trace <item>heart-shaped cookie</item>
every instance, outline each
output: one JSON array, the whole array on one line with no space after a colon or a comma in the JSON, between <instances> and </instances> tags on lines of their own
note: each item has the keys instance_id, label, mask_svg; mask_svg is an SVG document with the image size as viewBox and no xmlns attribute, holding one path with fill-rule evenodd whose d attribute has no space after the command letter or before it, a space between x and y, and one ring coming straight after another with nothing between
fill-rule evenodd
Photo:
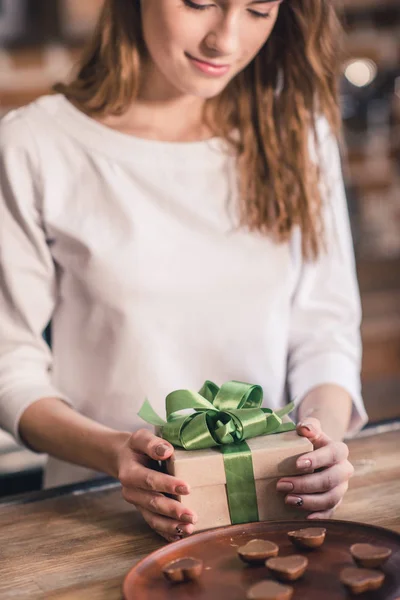
<instances>
[{"instance_id":1,"label":"heart-shaped cookie","mask_svg":"<svg viewBox=\"0 0 400 600\"><path fill-rule=\"evenodd\" d=\"M308 559L301 555L291 555L286 557L277 557L268 559L265 564L272 573L279 579L283 581L294 581L301 577L304 573L308 565Z\"/></svg>"},{"instance_id":2,"label":"heart-shaped cookie","mask_svg":"<svg viewBox=\"0 0 400 600\"><path fill-rule=\"evenodd\" d=\"M350 549L352 556L357 565L367 568L373 568L380 567L390 556L392 552L389 548L374 545L367 543L356 543L351 546Z\"/></svg>"},{"instance_id":3,"label":"heart-shaped cookie","mask_svg":"<svg viewBox=\"0 0 400 600\"><path fill-rule=\"evenodd\" d=\"M289 586L286 586L270 580L264 580L252 586L247 592L247 600L291 600L293 593L293 588Z\"/></svg>"},{"instance_id":4,"label":"heart-shaped cookie","mask_svg":"<svg viewBox=\"0 0 400 600\"><path fill-rule=\"evenodd\" d=\"M171 561L162 568L164 575L169 581L178 583L179 582L195 580L200 576L203 568L203 563L201 560L191 557L187 557Z\"/></svg>"},{"instance_id":5,"label":"heart-shaped cookie","mask_svg":"<svg viewBox=\"0 0 400 600\"><path fill-rule=\"evenodd\" d=\"M359 594L371 590L375 590L381 587L386 576L380 571L354 567L345 567L340 574L340 581L354 594Z\"/></svg>"},{"instance_id":6,"label":"heart-shaped cookie","mask_svg":"<svg viewBox=\"0 0 400 600\"><path fill-rule=\"evenodd\" d=\"M267 558L278 556L279 549L278 545L268 540L254 539L243 546L239 547L237 551L239 556L244 562L252 564L263 564Z\"/></svg>"},{"instance_id":7,"label":"heart-shaped cookie","mask_svg":"<svg viewBox=\"0 0 400 600\"><path fill-rule=\"evenodd\" d=\"M326 534L326 529L319 527L315 527L311 528L307 528L291 531L287 533L289 538L295 546L302 548L310 549L320 547L324 542Z\"/></svg>"}]
</instances>

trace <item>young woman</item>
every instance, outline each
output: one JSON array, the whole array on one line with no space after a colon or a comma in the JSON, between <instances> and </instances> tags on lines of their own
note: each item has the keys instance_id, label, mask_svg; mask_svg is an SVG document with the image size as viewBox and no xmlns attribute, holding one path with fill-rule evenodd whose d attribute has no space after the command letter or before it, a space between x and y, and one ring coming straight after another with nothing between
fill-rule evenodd
<instances>
[{"instance_id":1,"label":"young woman","mask_svg":"<svg viewBox=\"0 0 400 600\"><path fill-rule=\"evenodd\" d=\"M360 307L337 142L339 123L336 88L339 27L330 0L105 0L99 23L73 82L4 117L1 126L0 424L31 448L49 454L45 486L64 484L107 473L121 480L124 498L138 507L148 524L169 540L192 532L197 516L163 493L190 493L186 482L151 469L151 459L168 459L174 448L145 427L136 414L146 396L161 414L167 393L179 388L199 389L206 378L219 384L233 379L262 385L265 405L275 409L294 399L297 405L298 433L311 439L315 450L298 462L299 476L278 482L283 501L305 510L310 518L328 517L343 499L352 471L343 437L358 430L367 421L360 394ZM52 320L52 353L45 344L41 333Z\"/></svg>"}]
</instances>

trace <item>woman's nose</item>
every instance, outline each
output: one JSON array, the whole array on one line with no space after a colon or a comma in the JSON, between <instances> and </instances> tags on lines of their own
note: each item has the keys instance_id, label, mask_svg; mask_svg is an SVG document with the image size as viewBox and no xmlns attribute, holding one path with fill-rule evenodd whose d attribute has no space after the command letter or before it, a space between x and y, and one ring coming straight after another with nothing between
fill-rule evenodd
<instances>
[{"instance_id":1,"label":"woman's nose","mask_svg":"<svg viewBox=\"0 0 400 600\"><path fill-rule=\"evenodd\" d=\"M209 50L220 56L231 56L238 52L239 45L239 26L238 19L227 15L219 21L206 37L206 45Z\"/></svg>"}]
</instances>

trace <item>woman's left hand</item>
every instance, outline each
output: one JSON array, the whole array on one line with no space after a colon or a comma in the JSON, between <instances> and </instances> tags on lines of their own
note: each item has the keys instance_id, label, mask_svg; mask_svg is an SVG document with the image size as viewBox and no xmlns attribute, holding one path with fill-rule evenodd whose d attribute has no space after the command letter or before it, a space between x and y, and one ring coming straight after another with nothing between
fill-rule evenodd
<instances>
[{"instance_id":1,"label":"woman's left hand","mask_svg":"<svg viewBox=\"0 0 400 600\"><path fill-rule=\"evenodd\" d=\"M322 430L319 420L308 416L304 421L298 424L296 428L298 434L308 438L313 445L314 450L299 457L296 463L299 475L295 477L284 477L278 481L277 490L286 494L285 504L296 506L305 511L309 512L308 519L323 519L330 518L341 502L348 488L348 482L354 472L354 468L348 460L348 446L343 442L332 441Z\"/></svg>"}]
</instances>

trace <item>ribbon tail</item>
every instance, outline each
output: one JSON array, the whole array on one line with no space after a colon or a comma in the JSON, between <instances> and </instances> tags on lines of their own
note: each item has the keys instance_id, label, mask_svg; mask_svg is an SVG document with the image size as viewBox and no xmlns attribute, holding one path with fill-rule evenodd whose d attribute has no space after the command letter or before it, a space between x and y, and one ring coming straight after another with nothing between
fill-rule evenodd
<instances>
[{"instance_id":1,"label":"ribbon tail","mask_svg":"<svg viewBox=\"0 0 400 600\"><path fill-rule=\"evenodd\" d=\"M146 422L155 426L165 426L166 422L156 413L148 400L146 399L143 404L138 413L138 416L142 418Z\"/></svg>"},{"instance_id":2,"label":"ribbon tail","mask_svg":"<svg viewBox=\"0 0 400 600\"><path fill-rule=\"evenodd\" d=\"M294 402L290 402L282 408L274 412L281 418L286 415L293 411L294 407L295 409L295 404Z\"/></svg>"},{"instance_id":3,"label":"ribbon tail","mask_svg":"<svg viewBox=\"0 0 400 600\"><path fill-rule=\"evenodd\" d=\"M280 433L295 430L297 425L291 420L288 422L284 422L280 424L278 428L273 433ZM275 412L281 418L287 415L292 412L295 407L295 402L290 402L284 407Z\"/></svg>"},{"instance_id":4,"label":"ribbon tail","mask_svg":"<svg viewBox=\"0 0 400 600\"><path fill-rule=\"evenodd\" d=\"M259 517L252 459L251 452L249 447L245 441L238 444L227 445L220 447L223 455L226 478L227 496L228 500L231 523L236 524L259 521Z\"/></svg>"}]
</instances>

